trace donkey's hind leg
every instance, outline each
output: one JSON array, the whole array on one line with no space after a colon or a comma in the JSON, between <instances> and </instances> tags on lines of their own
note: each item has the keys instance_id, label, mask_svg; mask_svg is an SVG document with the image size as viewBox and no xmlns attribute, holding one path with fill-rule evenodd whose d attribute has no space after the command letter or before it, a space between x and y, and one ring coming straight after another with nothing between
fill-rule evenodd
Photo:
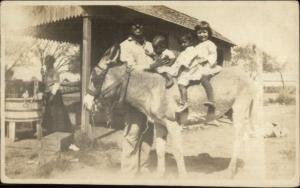
<instances>
[{"instance_id":1,"label":"donkey's hind leg","mask_svg":"<svg viewBox=\"0 0 300 188\"><path fill-rule=\"evenodd\" d=\"M173 153L175 157L177 164L178 172L180 177L186 177L187 173L186 168L184 161L183 149L182 136L182 131L181 133L182 128L177 122L166 120L166 124L167 130L172 140L172 145Z\"/></svg>"},{"instance_id":2,"label":"donkey's hind leg","mask_svg":"<svg viewBox=\"0 0 300 188\"><path fill-rule=\"evenodd\" d=\"M246 97L245 98L239 99L236 100L234 105L233 106L233 110L232 117L234 129L234 142L232 154L230 163L227 170L228 171L228 175L231 179L232 178L236 175L237 171L237 164L238 158L241 152L242 147L244 143L244 139L246 131L248 120L250 102L248 101Z\"/></svg>"},{"instance_id":3,"label":"donkey's hind leg","mask_svg":"<svg viewBox=\"0 0 300 188\"><path fill-rule=\"evenodd\" d=\"M157 176L160 177L164 176L166 167L165 166L165 161L166 145L166 141L167 131L165 127L160 124L156 123L158 124L155 124L156 145L157 161Z\"/></svg>"}]
</instances>

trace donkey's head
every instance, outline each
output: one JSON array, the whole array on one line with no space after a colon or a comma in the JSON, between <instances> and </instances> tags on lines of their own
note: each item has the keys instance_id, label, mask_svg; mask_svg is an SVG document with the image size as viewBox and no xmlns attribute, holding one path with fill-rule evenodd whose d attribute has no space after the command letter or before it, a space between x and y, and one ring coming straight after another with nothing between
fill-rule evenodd
<instances>
[{"instance_id":1,"label":"donkey's head","mask_svg":"<svg viewBox=\"0 0 300 188\"><path fill-rule=\"evenodd\" d=\"M94 96L99 96L95 98L97 106L95 107L104 109L107 114L111 114L115 105L121 100L122 93L124 89L124 85L128 79L125 77L129 74L126 73L126 66L121 63L119 59L120 53L120 49L119 45L114 45L107 50L103 55L99 62L92 71L89 86L88 88L90 92L92 92ZM89 110L91 105L87 105ZM87 103L90 104L91 101Z\"/></svg>"},{"instance_id":2,"label":"donkey's head","mask_svg":"<svg viewBox=\"0 0 300 188\"><path fill-rule=\"evenodd\" d=\"M121 84L121 80L118 78L121 78L125 71L125 66L121 64L120 57L120 47L118 44L114 44L114 45L105 51L102 57L99 62L95 67L92 72L91 77L90 88L100 95L100 98L110 98L115 96L117 90L119 85Z\"/></svg>"},{"instance_id":3,"label":"donkey's head","mask_svg":"<svg viewBox=\"0 0 300 188\"><path fill-rule=\"evenodd\" d=\"M128 80L128 75L129 73L125 64L119 64L119 63L112 66L108 69L100 91L100 98L109 99L107 98L112 99L119 100L123 91L123 90L127 83L126 83Z\"/></svg>"}]
</instances>

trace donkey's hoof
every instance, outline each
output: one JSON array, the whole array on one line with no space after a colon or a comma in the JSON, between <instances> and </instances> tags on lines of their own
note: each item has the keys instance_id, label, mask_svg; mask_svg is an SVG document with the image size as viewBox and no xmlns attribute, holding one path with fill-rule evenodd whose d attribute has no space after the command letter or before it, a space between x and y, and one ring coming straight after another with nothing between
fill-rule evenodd
<instances>
[{"instance_id":1,"label":"donkey's hoof","mask_svg":"<svg viewBox=\"0 0 300 188\"><path fill-rule=\"evenodd\" d=\"M227 168L225 171L225 178L228 179L234 179L234 178L236 174L236 170L235 170L232 168Z\"/></svg>"},{"instance_id":2,"label":"donkey's hoof","mask_svg":"<svg viewBox=\"0 0 300 188\"><path fill-rule=\"evenodd\" d=\"M161 179L165 177L165 173L163 172L156 171L156 173L154 175L155 178Z\"/></svg>"},{"instance_id":3,"label":"donkey's hoof","mask_svg":"<svg viewBox=\"0 0 300 188\"><path fill-rule=\"evenodd\" d=\"M178 176L179 178L183 179L188 177L188 173L186 172L184 173L179 173Z\"/></svg>"}]
</instances>

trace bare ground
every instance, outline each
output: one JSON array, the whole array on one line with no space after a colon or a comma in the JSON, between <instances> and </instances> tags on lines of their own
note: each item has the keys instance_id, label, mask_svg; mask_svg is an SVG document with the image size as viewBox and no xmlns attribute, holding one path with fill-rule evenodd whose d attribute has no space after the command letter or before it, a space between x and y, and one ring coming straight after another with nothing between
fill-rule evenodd
<instances>
[{"instance_id":1,"label":"bare ground","mask_svg":"<svg viewBox=\"0 0 300 188\"><path fill-rule=\"evenodd\" d=\"M39 141L35 139L23 139L13 143L7 143L5 157L6 162L5 171L8 178L37 178L82 179L86 180L106 177L110 178L118 174L120 167L120 160L122 136L122 131L107 130L96 128L92 134L100 136L95 143L84 143L78 153L72 151L61 153L59 159L48 164L42 166L38 164L40 147ZM203 126L196 129L188 130L184 130L184 138L185 160L188 172L190 177L204 180L209 178L214 179L221 179L226 177L224 171L229 164L233 141L233 128L231 124L225 123L221 123L220 127L208 126ZM265 151L266 179L284 180L292 178L295 174L296 158L296 125L296 106L287 106L273 105L264 107L264 120L274 122L281 124L288 129L289 133L287 137L279 138L270 138L264 139L265 145ZM167 176L172 179L176 178L176 164L173 157L170 153L171 149L168 147L167 162ZM151 170L155 171L156 165L156 159L155 152L151 152ZM244 159L239 160L239 167L244 167ZM110 135L102 137L100 135Z\"/></svg>"}]
</instances>

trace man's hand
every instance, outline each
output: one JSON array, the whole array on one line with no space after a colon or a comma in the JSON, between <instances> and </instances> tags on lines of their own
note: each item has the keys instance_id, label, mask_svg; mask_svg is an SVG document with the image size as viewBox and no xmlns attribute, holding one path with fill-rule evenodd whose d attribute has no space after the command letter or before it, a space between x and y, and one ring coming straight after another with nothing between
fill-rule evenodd
<instances>
[{"instance_id":1,"label":"man's hand","mask_svg":"<svg viewBox=\"0 0 300 188\"><path fill-rule=\"evenodd\" d=\"M166 57L167 58L163 58L161 61L161 65L168 65L170 63L170 59Z\"/></svg>"},{"instance_id":2,"label":"man's hand","mask_svg":"<svg viewBox=\"0 0 300 188\"><path fill-rule=\"evenodd\" d=\"M84 105L88 110L92 110L92 109L94 102L94 96L90 95L91 94L86 94L83 101Z\"/></svg>"},{"instance_id":3,"label":"man's hand","mask_svg":"<svg viewBox=\"0 0 300 188\"><path fill-rule=\"evenodd\" d=\"M52 87L51 93L54 95L56 95L57 91L60 87L60 84L59 83L55 83Z\"/></svg>"},{"instance_id":4,"label":"man's hand","mask_svg":"<svg viewBox=\"0 0 300 188\"><path fill-rule=\"evenodd\" d=\"M46 71L46 66L44 65L42 65L41 70L44 74Z\"/></svg>"}]
</instances>

